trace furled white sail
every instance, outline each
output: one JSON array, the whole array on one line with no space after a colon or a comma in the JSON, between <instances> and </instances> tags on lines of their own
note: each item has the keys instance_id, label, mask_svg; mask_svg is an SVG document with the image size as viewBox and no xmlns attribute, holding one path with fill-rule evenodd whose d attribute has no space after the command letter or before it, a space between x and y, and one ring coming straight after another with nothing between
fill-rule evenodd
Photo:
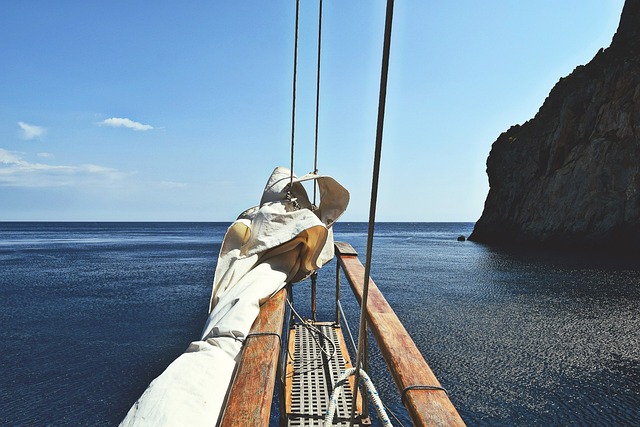
<instances>
[{"instance_id":1,"label":"furled white sail","mask_svg":"<svg viewBox=\"0 0 640 427\"><path fill-rule=\"evenodd\" d=\"M259 312L260 305L288 283L301 280L333 258L333 238L331 226L345 210L349 201L349 192L331 177L309 174L291 181L290 170L278 166L269 178L259 205L243 212L229 228L224 238L215 272L209 315L200 341L192 342L184 353L175 360L160 376L155 379L129 411L120 426L161 425L213 425L218 418L242 344ZM301 181L317 180L321 201L317 208L312 207Z\"/></svg>"}]
</instances>

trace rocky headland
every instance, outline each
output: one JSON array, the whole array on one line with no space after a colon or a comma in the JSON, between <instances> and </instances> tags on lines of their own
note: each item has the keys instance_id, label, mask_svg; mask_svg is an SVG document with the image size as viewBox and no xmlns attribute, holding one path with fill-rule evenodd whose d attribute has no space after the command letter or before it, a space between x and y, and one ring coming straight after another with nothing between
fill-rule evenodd
<instances>
[{"instance_id":1,"label":"rocky headland","mask_svg":"<svg viewBox=\"0 0 640 427\"><path fill-rule=\"evenodd\" d=\"M534 118L501 134L493 144L486 164L490 187L482 215L469 239L485 243L534 245L553 247L572 247L588 249L614 249L640 251L640 0L627 0L622 12L619 26L609 48L600 50L588 64L579 67L556 84Z\"/></svg>"}]
</instances>

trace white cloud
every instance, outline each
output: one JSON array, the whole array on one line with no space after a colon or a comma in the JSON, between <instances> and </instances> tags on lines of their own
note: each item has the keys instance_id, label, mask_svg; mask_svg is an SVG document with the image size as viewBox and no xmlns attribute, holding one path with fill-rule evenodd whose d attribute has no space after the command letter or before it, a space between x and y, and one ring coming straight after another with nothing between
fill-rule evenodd
<instances>
[{"instance_id":1,"label":"white cloud","mask_svg":"<svg viewBox=\"0 0 640 427\"><path fill-rule=\"evenodd\" d=\"M6 150L0 148L0 164L19 164L24 161L22 161L19 156Z\"/></svg>"},{"instance_id":2,"label":"white cloud","mask_svg":"<svg viewBox=\"0 0 640 427\"><path fill-rule=\"evenodd\" d=\"M26 140L29 140L41 137L46 133L46 129L40 126L32 125L21 121L17 123L20 128L22 132L21 137Z\"/></svg>"},{"instance_id":3,"label":"white cloud","mask_svg":"<svg viewBox=\"0 0 640 427\"><path fill-rule=\"evenodd\" d=\"M49 158L53 157L53 154L51 153L45 152L41 152L36 154L38 155L36 156L44 158Z\"/></svg>"},{"instance_id":4,"label":"white cloud","mask_svg":"<svg viewBox=\"0 0 640 427\"><path fill-rule=\"evenodd\" d=\"M136 131L145 131L149 130L154 129L152 125L144 124L140 123L127 118L117 118L109 118L99 123L101 125L115 127L123 127L135 130Z\"/></svg>"},{"instance_id":5,"label":"white cloud","mask_svg":"<svg viewBox=\"0 0 640 427\"><path fill-rule=\"evenodd\" d=\"M107 186L120 181L129 174L110 168L89 164L73 166L55 165L28 162L15 153L0 148L0 186L19 187L53 187L76 186Z\"/></svg>"}]
</instances>

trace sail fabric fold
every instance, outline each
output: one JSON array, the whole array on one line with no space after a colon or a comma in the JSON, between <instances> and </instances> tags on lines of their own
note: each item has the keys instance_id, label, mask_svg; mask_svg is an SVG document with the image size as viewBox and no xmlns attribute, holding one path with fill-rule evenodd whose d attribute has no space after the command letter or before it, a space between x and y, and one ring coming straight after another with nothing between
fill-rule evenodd
<instances>
[{"instance_id":1,"label":"sail fabric fold","mask_svg":"<svg viewBox=\"0 0 640 427\"><path fill-rule=\"evenodd\" d=\"M186 351L180 356L158 377L151 384L129 411L121 425L213 425L218 418L243 342L260 310L260 305L289 283L300 281L332 259L334 255L332 225L345 210L349 201L349 192L331 177L310 174L291 180L291 173L287 168L277 167L268 179L259 205L244 211L228 229L222 244L215 272L208 316L200 340L191 343ZM320 195L320 202L317 208L311 205L302 182L316 179Z\"/></svg>"}]
</instances>

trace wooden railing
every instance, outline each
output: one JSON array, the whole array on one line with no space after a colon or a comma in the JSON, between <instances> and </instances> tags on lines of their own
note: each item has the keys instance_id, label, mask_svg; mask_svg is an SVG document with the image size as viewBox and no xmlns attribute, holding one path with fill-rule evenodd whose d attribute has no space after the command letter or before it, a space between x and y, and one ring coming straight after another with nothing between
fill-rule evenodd
<instances>
[{"instance_id":1,"label":"wooden railing","mask_svg":"<svg viewBox=\"0 0 640 427\"><path fill-rule=\"evenodd\" d=\"M367 322L377 342L382 355L403 398L403 402L415 426L465 426L464 422L444 391L440 389L441 385L401 322L374 282L370 278L367 311ZM362 291L364 283L364 267L358 258L356 253L350 245L336 242L337 259L359 303L362 301Z\"/></svg>"},{"instance_id":2,"label":"wooden railing","mask_svg":"<svg viewBox=\"0 0 640 427\"><path fill-rule=\"evenodd\" d=\"M282 289L261 306L261 310L252 327L244 345L241 359L238 364L232 384L218 425L226 427L268 426L274 387L276 382L283 324L285 315L286 295L286 289Z\"/></svg>"}]
</instances>

